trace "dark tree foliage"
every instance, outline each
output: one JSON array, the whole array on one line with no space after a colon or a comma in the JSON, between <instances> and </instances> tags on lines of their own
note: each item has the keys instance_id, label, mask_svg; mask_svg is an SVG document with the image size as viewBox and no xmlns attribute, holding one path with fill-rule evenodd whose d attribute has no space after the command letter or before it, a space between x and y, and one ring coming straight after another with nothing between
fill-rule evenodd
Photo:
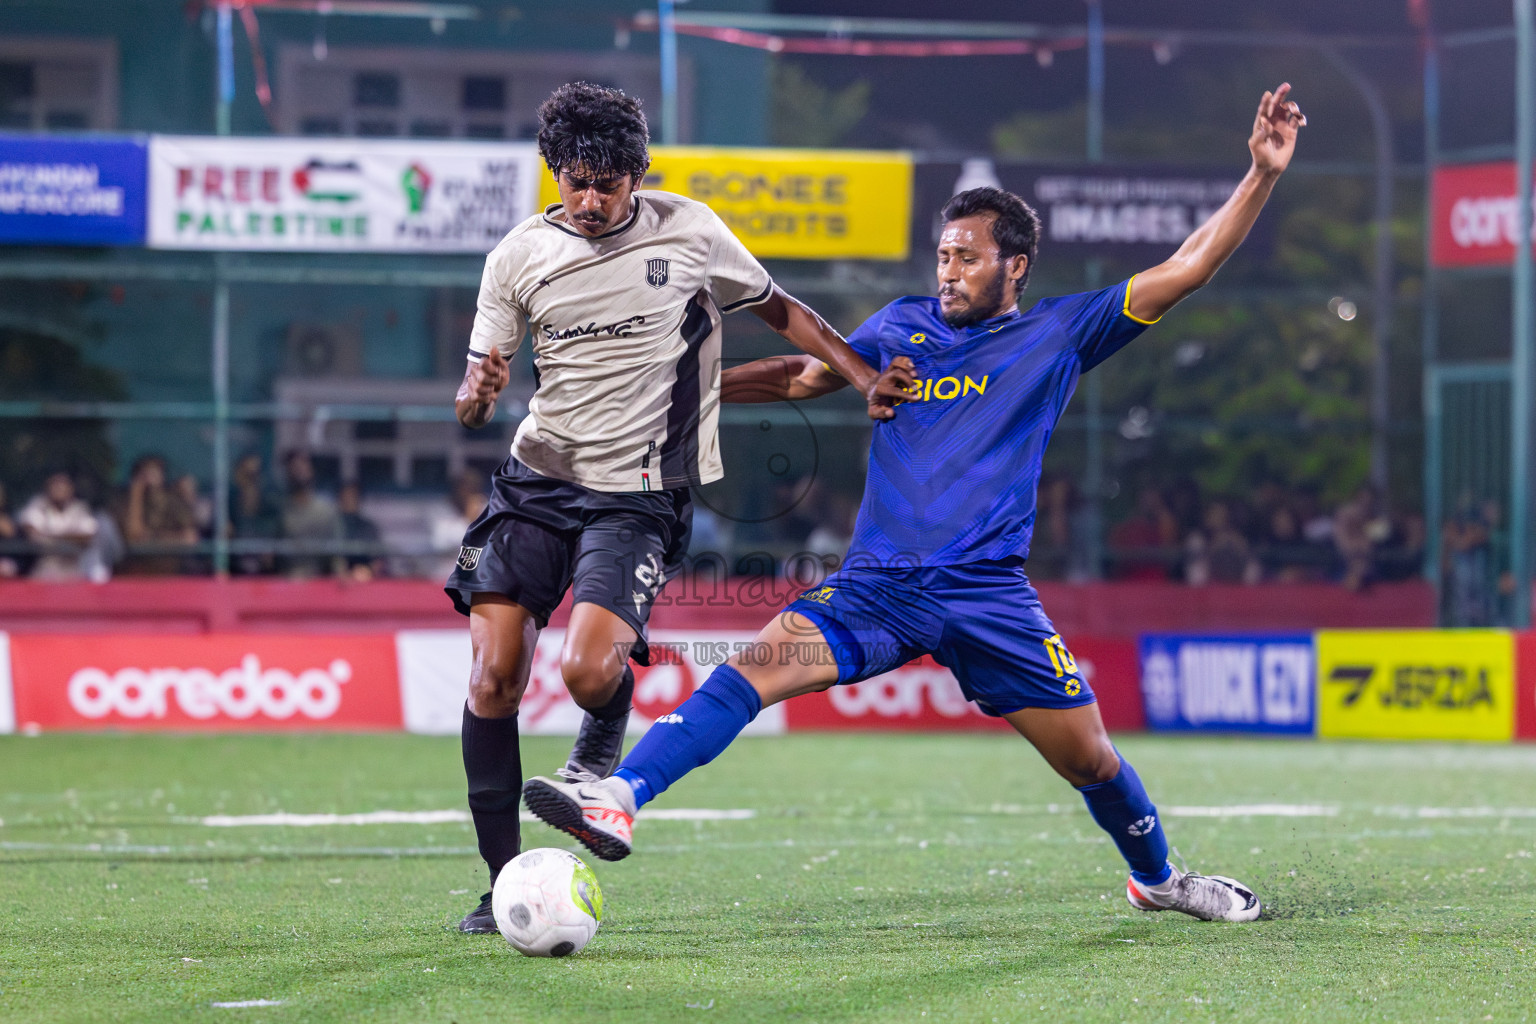
<instances>
[{"instance_id":1,"label":"dark tree foliage","mask_svg":"<svg viewBox=\"0 0 1536 1024\"><path fill-rule=\"evenodd\" d=\"M64 468L75 475L87 492L111 479L115 456L106 421L71 419L5 419L0 419L0 478L18 502L35 492L49 473ZM21 329L0 327L0 401L93 401L126 399L127 389L118 373L88 363L78 347L60 338Z\"/></svg>"}]
</instances>

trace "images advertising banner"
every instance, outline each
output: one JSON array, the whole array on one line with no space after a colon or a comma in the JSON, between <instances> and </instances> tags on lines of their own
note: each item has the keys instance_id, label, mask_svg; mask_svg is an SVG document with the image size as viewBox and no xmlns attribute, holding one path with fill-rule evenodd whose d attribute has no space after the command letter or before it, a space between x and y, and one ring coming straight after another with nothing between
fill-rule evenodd
<instances>
[{"instance_id":1,"label":"images advertising banner","mask_svg":"<svg viewBox=\"0 0 1536 1024\"><path fill-rule=\"evenodd\" d=\"M1504 630L1321 631L1317 634L1319 707L1319 734L1323 737L1506 741L1512 738L1515 718L1514 647L1512 634Z\"/></svg>"},{"instance_id":2,"label":"images advertising banner","mask_svg":"<svg viewBox=\"0 0 1536 1024\"><path fill-rule=\"evenodd\" d=\"M1141 685L1147 725L1152 730L1261 732L1312 735L1315 725L1314 653L1311 634L1199 636L1152 634L1140 638Z\"/></svg>"},{"instance_id":3,"label":"images advertising banner","mask_svg":"<svg viewBox=\"0 0 1536 1024\"><path fill-rule=\"evenodd\" d=\"M304 731L399 730L402 718L395 648L391 635L239 635L162 636L122 634L83 638L69 635L11 635L10 642L16 725L22 730L229 731Z\"/></svg>"},{"instance_id":4,"label":"images advertising banner","mask_svg":"<svg viewBox=\"0 0 1536 1024\"><path fill-rule=\"evenodd\" d=\"M142 244L145 237L147 148L142 140L121 138L77 138L0 134L0 243L130 246Z\"/></svg>"},{"instance_id":5,"label":"images advertising banner","mask_svg":"<svg viewBox=\"0 0 1536 1024\"><path fill-rule=\"evenodd\" d=\"M651 150L652 163L642 187L685 195L709 205L758 258L904 260L908 254L913 167L910 155L900 152L655 146ZM553 175L543 174L540 189L541 208L560 201Z\"/></svg>"},{"instance_id":6,"label":"images advertising banner","mask_svg":"<svg viewBox=\"0 0 1536 1024\"><path fill-rule=\"evenodd\" d=\"M488 253L512 228L536 211L538 159L534 144L395 139L228 138L153 135L150 139L148 244L153 248L266 251L334 251Z\"/></svg>"},{"instance_id":7,"label":"images advertising banner","mask_svg":"<svg viewBox=\"0 0 1536 1024\"><path fill-rule=\"evenodd\" d=\"M1042 222L1039 259L1100 257L1123 258L1149 266L1167 259L1185 239L1229 198L1243 175L1241 168L1228 173L1202 168L1024 164L974 160L920 164L916 176L913 251L925 255L934 250L942 227L940 211L951 196L974 187L993 184L1018 195L1037 210ZM1246 252L1266 245L1267 231L1263 217L1243 245Z\"/></svg>"}]
</instances>

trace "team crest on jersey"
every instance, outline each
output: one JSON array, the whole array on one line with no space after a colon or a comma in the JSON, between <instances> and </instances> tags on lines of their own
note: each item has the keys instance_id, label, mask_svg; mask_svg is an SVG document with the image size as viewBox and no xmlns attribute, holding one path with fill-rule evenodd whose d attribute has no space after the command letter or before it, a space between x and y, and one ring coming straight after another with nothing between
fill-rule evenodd
<instances>
[{"instance_id":1,"label":"team crest on jersey","mask_svg":"<svg viewBox=\"0 0 1536 1024\"><path fill-rule=\"evenodd\" d=\"M477 568L483 551L483 547L469 547L465 546L460 549L457 560L457 566L466 571L473 571Z\"/></svg>"},{"instance_id":2,"label":"team crest on jersey","mask_svg":"<svg viewBox=\"0 0 1536 1024\"><path fill-rule=\"evenodd\" d=\"M669 277L669 260L665 258L653 258L647 260L646 281L654 288L660 289L668 283Z\"/></svg>"}]
</instances>

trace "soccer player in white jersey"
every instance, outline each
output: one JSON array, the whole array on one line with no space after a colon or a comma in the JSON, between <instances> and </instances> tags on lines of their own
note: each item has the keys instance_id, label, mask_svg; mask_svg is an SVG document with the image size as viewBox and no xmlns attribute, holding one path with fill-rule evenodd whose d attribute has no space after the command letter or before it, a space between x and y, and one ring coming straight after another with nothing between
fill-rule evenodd
<instances>
[{"instance_id":1,"label":"soccer player in white jersey","mask_svg":"<svg viewBox=\"0 0 1536 1024\"><path fill-rule=\"evenodd\" d=\"M864 394L872 419L890 418L906 380L874 371L814 312L776 287L767 273L708 206L668 192L637 191L649 165L647 124L638 102L615 89L575 82L559 88L540 108L539 149L558 184L561 201L516 227L487 257L456 415L467 428L486 425L509 378L508 361L527 332L533 339L536 388L507 460L494 476L488 508L468 529L446 591L469 621L474 654L461 735L469 806L491 880L518 853L521 776L517 715L538 634L569 589L575 600L560 660L565 685L586 716L563 774L569 780L595 780L610 773L620 757L635 682L627 658L649 663L644 631L653 602L686 553L691 521L690 488L723 476L717 437L722 313L749 308L793 345L836 370ZM496 932L488 894L458 925L466 933Z\"/></svg>"}]
</instances>

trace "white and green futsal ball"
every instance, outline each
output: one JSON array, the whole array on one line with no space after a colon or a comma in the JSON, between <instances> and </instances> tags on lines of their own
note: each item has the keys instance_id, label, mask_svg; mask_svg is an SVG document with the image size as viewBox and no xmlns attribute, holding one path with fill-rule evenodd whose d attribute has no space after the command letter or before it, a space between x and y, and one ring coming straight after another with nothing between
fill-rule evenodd
<instances>
[{"instance_id":1,"label":"white and green futsal ball","mask_svg":"<svg viewBox=\"0 0 1536 1024\"><path fill-rule=\"evenodd\" d=\"M494 883L491 906L499 930L509 944L526 956L564 957L582 950L598 930L602 913L602 894L594 873L580 858L562 849L544 848L524 852L503 867Z\"/></svg>"}]
</instances>

